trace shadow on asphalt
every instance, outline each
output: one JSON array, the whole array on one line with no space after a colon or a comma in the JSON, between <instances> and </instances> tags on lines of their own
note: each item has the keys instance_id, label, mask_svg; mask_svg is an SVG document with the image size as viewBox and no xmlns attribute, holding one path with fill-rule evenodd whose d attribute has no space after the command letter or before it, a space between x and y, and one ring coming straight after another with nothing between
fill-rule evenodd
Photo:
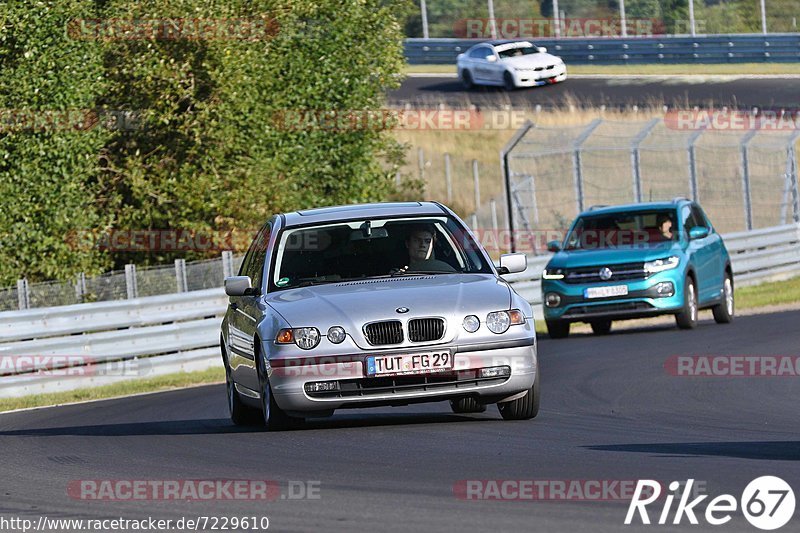
<instances>
[{"instance_id":1,"label":"shadow on asphalt","mask_svg":"<svg viewBox=\"0 0 800 533\"><path fill-rule=\"evenodd\" d=\"M0 431L0 438L7 436L154 436L227 434L262 432L263 428L257 425L243 427L234 425L226 418L214 419L182 420L174 421L108 424L24 429ZM453 423L462 422L492 422L501 420L485 414L475 416L450 414L406 413L395 415L383 413L379 414L337 415L330 418L309 419L304 424L288 432L320 429L324 430L370 427Z\"/></svg>"},{"instance_id":2,"label":"shadow on asphalt","mask_svg":"<svg viewBox=\"0 0 800 533\"><path fill-rule=\"evenodd\" d=\"M647 453L665 456L715 456L762 460L795 461L800 460L800 441L755 441L751 442L721 442L699 443L666 443L587 446L585 448L596 451Z\"/></svg>"}]
</instances>

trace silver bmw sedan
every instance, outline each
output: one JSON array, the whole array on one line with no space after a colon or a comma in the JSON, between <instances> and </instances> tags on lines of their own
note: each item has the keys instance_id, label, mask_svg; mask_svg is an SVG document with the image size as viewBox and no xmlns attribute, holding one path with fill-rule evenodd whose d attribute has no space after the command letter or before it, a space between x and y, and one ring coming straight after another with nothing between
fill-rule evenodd
<instances>
[{"instance_id":1,"label":"silver bmw sedan","mask_svg":"<svg viewBox=\"0 0 800 533\"><path fill-rule=\"evenodd\" d=\"M220 330L230 415L235 424L263 423L269 430L289 429L310 417L331 416L336 409L404 405L448 400L454 413L484 412L487 404L496 403L504 420L531 419L537 415L540 396L536 338L532 308L500 275L526 270L525 254L503 254L498 268L461 219L444 205L428 202L351 205L305 210L273 216L258 233L245 256L238 275L225 279L225 291L231 299Z\"/></svg>"}]
</instances>

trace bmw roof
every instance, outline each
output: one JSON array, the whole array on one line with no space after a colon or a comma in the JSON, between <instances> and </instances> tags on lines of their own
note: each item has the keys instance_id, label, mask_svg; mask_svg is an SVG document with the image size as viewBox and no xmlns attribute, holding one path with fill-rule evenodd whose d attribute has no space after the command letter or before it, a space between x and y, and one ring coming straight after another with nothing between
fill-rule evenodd
<instances>
[{"instance_id":1,"label":"bmw roof","mask_svg":"<svg viewBox=\"0 0 800 533\"><path fill-rule=\"evenodd\" d=\"M284 214L286 227L292 226L366 218L377 218L397 216L440 216L448 213L445 208L435 202L385 202L381 203L358 204L323 207L297 211Z\"/></svg>"}]
</instances>

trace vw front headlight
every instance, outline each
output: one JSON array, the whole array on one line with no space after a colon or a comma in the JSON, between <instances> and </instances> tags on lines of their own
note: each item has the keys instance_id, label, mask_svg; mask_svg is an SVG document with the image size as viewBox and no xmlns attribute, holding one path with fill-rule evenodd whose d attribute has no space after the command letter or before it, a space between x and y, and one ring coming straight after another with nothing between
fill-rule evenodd
<instances>
[{"instance_id":1,"label":"vw front headlight","mask_svg":"<svg viewBox=\"0 0 800 533\"><path fill-rule=\"evenodd\" d=\"M672 256L667 258L646 262L644 264L644 268L646 272L651 274L673 269L679 266L680 260L679 256Z\"/></svg>"}]
</instances>

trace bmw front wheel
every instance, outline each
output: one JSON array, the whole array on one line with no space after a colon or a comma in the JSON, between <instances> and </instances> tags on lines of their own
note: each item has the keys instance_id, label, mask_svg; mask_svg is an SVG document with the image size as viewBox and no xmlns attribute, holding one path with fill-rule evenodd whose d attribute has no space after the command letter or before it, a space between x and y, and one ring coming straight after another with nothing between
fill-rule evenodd
<instances>
[{"instance_id":1,"label":"bmw front wheel","mask_svg":"<svg viewBox=\"0 0 800 533\"><path fill-rule=\"evenodd\" d=\"M506 71L503 78L504 80L504 86L506 90L510 91L516 89L516 84L514 80L514 77L512 73L508 71Z\"/></svg>"},{"instance_id":2,"label":"bmw front wheel","mask_svg":"<svg viewBox=\"0 0 800 533\"><path fill-rule=\"evenodd\" d=\"M498 403L498 408L501 415L504 420L525 420L534 418L538 415L540 400L539 372L537 367L536 375L533 386L527 392L524 397L507 402Z\"/></svg>"}]
</instances>

